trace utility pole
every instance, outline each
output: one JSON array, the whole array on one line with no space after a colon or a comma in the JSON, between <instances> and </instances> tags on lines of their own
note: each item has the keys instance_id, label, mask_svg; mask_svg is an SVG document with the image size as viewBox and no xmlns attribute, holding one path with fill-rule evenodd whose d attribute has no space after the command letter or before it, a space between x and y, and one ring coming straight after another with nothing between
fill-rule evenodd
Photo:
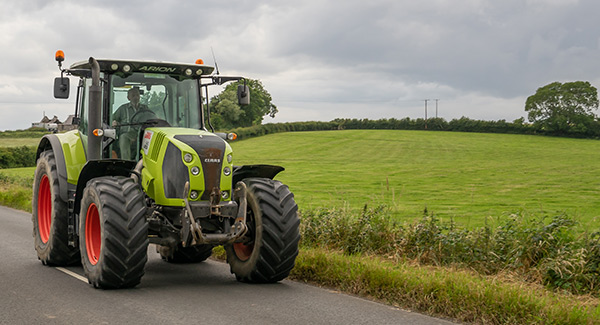
<instances>
[{"instance_id":1,"label":"utility pole","mask_svg":"<svg viewBox=\"0 0 600 325\"><path fill-rule=\"evenodd\" d=\"M437 120L438 117L438 103L439 99L435 99L436 105L436 114L435 116Z\"/></svg>"},{"instance_id":2,"label":"utility pole","mask_svg":"<svg viewBox=\"0 0 600 325\"><path fill-rule=\"evenodd\" d=\"M426 99L422 100L425 102L425 129L427 129L427 103L430 99Z\"/></svg>"}]
</instances>

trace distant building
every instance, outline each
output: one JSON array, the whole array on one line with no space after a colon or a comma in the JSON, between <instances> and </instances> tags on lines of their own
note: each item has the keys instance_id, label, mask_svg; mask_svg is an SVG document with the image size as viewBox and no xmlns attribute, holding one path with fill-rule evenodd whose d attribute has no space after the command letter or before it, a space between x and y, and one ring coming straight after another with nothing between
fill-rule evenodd
<instances>
[{"instance_id":1,"label":"distant building","mask_svg":"<svg viewBox=\"0 0 600 325\"><path fill-rule=\"evenodd\" d=\"M64 123L60 121L58 117L55 114L51 120L45 114L40 122L32 123L32 127L40 128L44 128L50 131L58 132L59 131L67 131L72 130L77 128L77 125L73 124L74 115L70 115L68 116Z\"/></svg>"},{"instance_id":2,"label":"distant building","mask_svg":"<svg viewBox=\"0 0 600 325\"><path fill-rule=\"evenodd\" d=\"M41 121L36 123L32 123L32 127L43 128L50 130L58 130L58 123L61 123L57 116L56 115L52 118L54 119L50 119L45 115L44 115Z\"/></svg>"},{"instance_id":3,"label":"distant building","mask_svg":"<svg viewBox=\"0 0 600 325\"><path fill-rule=\"evenodd\" d=\"M61 131L69 131L77 128L78 127L77 125L73 123L74 119L74 115L69 115L65 121L61 124L59 126L58 130Z\"/></svg>"},{"instance_id":4,"label":"distant building","mask_svg":"<svg viewBox=\"0 0 600 325\"><path fill-rule=\"evenodd\" d=\"M50 121L50 120L45 114L41 121L36 123L32 123L32 127L41 128L46 128L46 126Z\"/></svg>"}]
</instances>

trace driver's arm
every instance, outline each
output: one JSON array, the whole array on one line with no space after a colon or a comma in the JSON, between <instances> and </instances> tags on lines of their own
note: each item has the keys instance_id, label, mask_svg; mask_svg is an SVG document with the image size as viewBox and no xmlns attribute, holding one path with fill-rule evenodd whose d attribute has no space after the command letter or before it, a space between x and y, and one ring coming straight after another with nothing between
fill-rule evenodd
<instances>
[{"instance_id":1,"label":"driver's arm","mask_svg":"<svg viewBox=\"0 0 600 325\"><path fill-rule=\"evenodd\" d=\"M119 107L112 117L113 121L112 122L112 126L115 127L122 123L123 116L123 107Z\"/></svg>"}]
</instances>

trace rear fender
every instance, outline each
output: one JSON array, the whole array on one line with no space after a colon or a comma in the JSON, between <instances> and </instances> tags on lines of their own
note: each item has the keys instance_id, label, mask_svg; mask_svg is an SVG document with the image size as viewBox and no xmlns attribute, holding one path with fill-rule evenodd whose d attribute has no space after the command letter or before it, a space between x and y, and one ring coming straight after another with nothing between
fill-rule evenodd
<instances>
[{"instance_id":1,"label":"rear fender","mask_svg":"<svg viewBox=\"0 0 600 325\"><path fill-rule=\"evenodd\" d=\"M36 152L36 161L44 151L51 150L54 154L57 166L57 170L59 185L59 196L65 202L73 198L72 193L75 189L80 172L86 162L86 157L85 150L78 131L75 130L59 134L52 134L46 135L41 139Z\"/></svg>"},{"instance_id":2,"label":"rear fender","mask_svg":"<svg viewBox=\"0 0 600 325\"><path fill-rule=\"evenodd\" d=\"M65 202L69 201L68 200L67 170L66 167L64 154L61 145L61 143L57 135L53 134L43 136L38 146L36 154L36 161L40 157L41 153L48 150L52 150L54 154L55 160L57 165L57 169L59 185L59 192L60 198Z\"/></svg>"}]
</instances>

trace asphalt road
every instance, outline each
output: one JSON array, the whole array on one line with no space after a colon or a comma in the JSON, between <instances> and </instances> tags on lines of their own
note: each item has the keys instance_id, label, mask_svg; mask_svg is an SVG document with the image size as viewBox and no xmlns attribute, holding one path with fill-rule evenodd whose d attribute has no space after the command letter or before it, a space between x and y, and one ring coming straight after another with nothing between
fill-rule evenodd
<instances>
[{"instance_id":1,"label":"asphalt road","mask_svg":"<svg viewBox=\"0 0 600 325\"><path fill-rule=\"evenodd\" d=\"M31 214L0 206L0 324L36 324L40 323L61 324L395 324L453 324L446 321L398 309L359 298L312 286L287 280L272 285L255 285L239 283L230 272L227 264L210 260L202 263L189 265L174 265L162 261L152 244L149 249L149 257L142 283L134 289L114 290L95 289L86 282L81 267L60 268L43 266L38 260L33 245Z\"/></svg>"}]
</instances>

